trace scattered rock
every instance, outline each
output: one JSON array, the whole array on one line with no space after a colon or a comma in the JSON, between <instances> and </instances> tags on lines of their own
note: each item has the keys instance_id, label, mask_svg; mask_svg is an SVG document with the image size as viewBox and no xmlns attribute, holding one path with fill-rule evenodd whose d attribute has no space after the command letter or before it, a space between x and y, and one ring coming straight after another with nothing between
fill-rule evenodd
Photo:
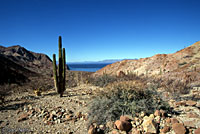
<instances>
[{"instance_id":1,"label":"scattered rock","mask_svg":"<svg viewBox=\"0 0 200 134\"><path fill-rule=\"evenodd\" d=\"M26 113L24 113L20 115L17 120L19 122L26 120L27 120L29 115Z\"/></svg>"},{"instance_id":2,"label":"scattered rock","mask_svg":"<svg viewBox=\"0 0 200 134\"><path fill-rule=\"evenodd\" d=\"M133 132L130 134L141 134L141 132L135 128L131 130Z\"/></svg>"},{"instance_id":3,"label":"scattered rock","mask_svg":"<svg viewBox=\"0 0 200 134\"><path fill-rule=\"evenodd\" d=\"M127 121L122 121L118 120L115 122L115 126L118 127L116 128L122 131L126 131L127 132L131 130L132 128L132 124L131 123Z\"/></svg>"},{"instance_id":4,"label":"scattered rock","mask_svg":"<svg viewBox=\"0 0 200 134\"><path fill-rule=\"evenodd\" d=\"M199 118L199 115L195 113L191 113L191 112L187 114L187 117L190 118Z\"/></svg>"},{"instance_id":5,"label":"scattered rock","mask_svg":"<svg viewBox=\"0 0 200 134\"><path fill-rule=\"evenodd\" d=\"M196 128L196 124L198 123L194 120L192 121L183 121L184 126L192 128Z\"/></svg>"},{"instance_id":6,"label":"scattered rock","mask_svg":"<svg viewBox=\"0 0 200 134\"><path fill-rule=\"evenodd\" d=\"M115 123L111 121L110 121L106 123L106 127L110 129L113 129L115 125Z\"/></svg>"},{"instance_id":7,"label":"scattered rock","mask_svg":"<svg viewBox=\"0 0 200 134\"><path fill-rule=\"evenodd\" d=\"M162 133L166 133L170 131L170 127L168 126L164 126L164 128L159 131Z\"/></svg>"},{"instance_id":8,"label":"scattered rock","mask_svg":"<svg viewBox=\"0 0 200 134\"><path fill-rule=\"evenodd\" d=\"M187 102L186 100L186 105L190 106L194 106L198 103L196 101L188 100Z\"/></svg>"},{"instance_id":9,"label":"scattered rock","mask_svg":"<svg viewBox=\"0 0 200 134\"><path fill-rule=\"evenodd\" d=\"M120 121L126 121L130 122L134 119L132 117L128 115L123 115L125 116L120 116Z\"/></svg>"},{"instance_id":10,"label":"scattered rock","mask_svg":"<svg viewBox=\"0 0 200 134\"><path fill-rule=\"evenodd\" d=\"M174 123L172 126L172 128L176 134L185 134L186 132L186 130L183 124L181 123Z\"/></svg>"},{"instance_id":11,"label":"scattered rock","mask_svg":"<svg viewBox=\"0 0 200 134\"><path fill-rule=\"evenodd\" d=\"M172 124L179 123L179 121L175 118L171 118L171 122Z\"/></svg>"},{"instance_id":12,"label":"scattered rock","mask_svg":"<svg viewBox=\"0 0 200 134\"><path fill-rule=\"evenodd\" d=\"M161 114L159 110L156 110L154 113L155 116L160 116Z\"/></svg>"},{"instance_id":13,"label":"scattered rock","mask_svg":"<svg viewBox=\"0 0 200 134\"><path fill-rule=\"evenodd\" d=\"M178 101L180 102L176 102L176 106L185 106L186 104L186 102L184 101Z\"/></svg>"},{"instance_id":14,"label":"scattered rock","mask_svg":"<svg viewBox=\"0 0 200 134\"><path fill-rule=\"evenodd\" d=\"M171 119L169 118L168 118L164 121L168 124L172 123L171 122Z\"/></svg>"},{"instance_id":15,"label":"scattered rock","mask_svg":"<svg viewBox=\"0 0 200 134\"><path fill-rule=\"evenodd\" d=\"M142 124L144 131L148 133L157 133L157 125L152 118L147 117L145 118L144 119L144 120Z\"/></svg>"},{"instance_id":16,"label":"scattered rock","mask_svg":"<svg viewBox=\"0 0 200 134\"><path fill-rule=\"evenodd\" d=\"M194 134L200 134L200 128L197 128L194 132Z\"/></svg>"}]
</instances>

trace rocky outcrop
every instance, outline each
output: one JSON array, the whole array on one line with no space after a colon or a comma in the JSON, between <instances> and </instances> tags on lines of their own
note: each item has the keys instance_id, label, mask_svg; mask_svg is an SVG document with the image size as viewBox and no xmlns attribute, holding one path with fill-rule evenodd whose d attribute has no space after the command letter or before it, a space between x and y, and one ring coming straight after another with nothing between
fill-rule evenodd
<instances>
[{"instance_id":1,"label":"rocky outcrop","mask_svg":"<svg viewBox=\"0 0 200 134\"><path fill-rule=\"evenodd\" d=\"M0 74L0 84L9 83L18 83L25 82L27 81L29 76L32 75L30 76L36 75L35 73L25 68L19 64L16 63L11 60L4 55L0 54L0 71L1 69Z\"/></svg>"},{"instance_id":2,"label":"rocky outcrop","mask_svg":"<svg viewBox=\"0 0 200 134\"><path fill-rule=\"evenodd\" d=\"M171 77L179 78L181 75L181 78L191 80L197 81L200 77L198 72L200 72L200 61L199 63L200 55L200 41L199 41L190 46L175 53L169 54L158 54L151 57L143 58L136 60L125 60L121 61L108 65L105 67L97 71L94 75L95 76L104 75L102 74L118 75L116 76L123 74L133 73L137 75L154 76L160 76L168 78Z\"/></svg>"},{"instance_id":3,"label":"rocky outcrop","mask_svg":"<svg viewBox=\"0 0 200 134\"><path fill-rule=\"evenodd\" d=\"M48 56L44 54L36 53L29 51L22 47L18 45L16 46L6 47L0 46L0 84L9 83L19 83L28 81L28 77L33 76L34 76L37 74L46 72L51 69L52 65L52 61L51 60Z\"/></svg>"},{"instance_id":4,"label":"rocky outcrop","mask_svg":"<svg viewBox=\"0 0 200 134\"><path fill-rule=\"evenodd\" d=\"M29 51L23 47L22 47L18 45L14 46L8 47L5 47L1 46L0 49L0 54L4 55L5 56L14 62L19 64L23 66L24 67L33 67L31 68L39 67L48 68L52 66L52 62L50 58L46 55L45 54L37 53L30 51Z\"/></svg>"}]
</instances>

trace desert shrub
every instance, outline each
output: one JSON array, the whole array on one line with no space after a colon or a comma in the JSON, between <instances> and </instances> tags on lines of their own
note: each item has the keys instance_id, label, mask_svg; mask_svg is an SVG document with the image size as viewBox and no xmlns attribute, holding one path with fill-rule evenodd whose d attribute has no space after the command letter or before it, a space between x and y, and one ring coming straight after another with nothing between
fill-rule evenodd
<instances>
[{"instance_id":1,"label":"desert shrub","mask_svg":"<svg viewBox=\"0 0 200 134\"><path fill-rule=\"evenodd\" d=\"M143 77L139 76L134 73L129 73L126 75L118 77L118 81L126 81L139 80L143 80L144 82L145 78L146 77Z\"/></svg>"},{"instance_id":2,"label":"desert shrub","mask_svg":"<svg viewBox=\"0 0 200 134\"><path fill-rule=\"evenodd\" d=\"M189 93L190 87L188 83L187 82L183 82L179 80L169 79L167 80L162 82L161 87L162 85L165 89L167 91L171 93L172 93L172 94L177 96L181 94L185 94Z\"/></svg>"},{"instance_id":3,"label":"desert shrub","mask_svg":"<svg viewBox=\"0 0 200 134\"><path fill-rule=\"evenodd\" d=\"M142 89L137 87L136 88L134 84L118 84L113 86L113 88L108 88L103 91L99 92L91 101L88 106L89 114L88 122L88 126L94 122L98 124L104 124L108 121L113 121L117 119L122 115L127 114L134 116L138 113L142 111L143 111L148 114L152 113L157 109L165 109L165 110L169 109L169 107L166 102L162 101L162 100L157 94L156 90L154 89L148 89L150 88Z\"/></svg>"},{"instance_id":4,"label":"desert shrub","mask_svg":"<svg viewBox=\"0 0 200 134\"><path fill-rule=\"evenodd\" d=\"M66 86L67 88L76 87L78 85L78 81L76 79L76 73L72 71L67 71L66 74Z\"/></svg>"},{"instance_id":5,"label":"desert shrub","mask_svg":"<svg viewBox=\"0 0 200 134\"><path fill-rule=\"evenodd\" d=\"M146 78L137 76L136 74L132 73L128 73L127 75L123 75L116 77L118 76L114 76L106 74L105 74L101 76L95 77L89 77L88 80L89 83L95 85L95 86L106 87L106 86L115 82L129 81L138 80L146 81Z\"/></svg>"},{"instance_id":6,"label":"desert shrub","mask_svg":"<svg viewBox=\"0 0 200 134\"><path fill-rule=\"evenodd\" d=\"M93 73L89 72L75 71L67 71L66 74L66 87L68 88L75 87L81 84L86 84L88 83L88 79L89 79L91 74Z\"/></svg>"},{"instance_id":7,"label":"desert shrub","mask_svg":"<svg viewBox=\"0 0 200 134\"><path fill-rule=\"evenodd\" d=\"M115 76L107 75L109 74L104 74L104 75L97 77L92 77L88 78L88 82L96 86L104 87L108 85L110 83L114 83L112 82L117 81L117 78Z\"/></svg>"}]
</instances>

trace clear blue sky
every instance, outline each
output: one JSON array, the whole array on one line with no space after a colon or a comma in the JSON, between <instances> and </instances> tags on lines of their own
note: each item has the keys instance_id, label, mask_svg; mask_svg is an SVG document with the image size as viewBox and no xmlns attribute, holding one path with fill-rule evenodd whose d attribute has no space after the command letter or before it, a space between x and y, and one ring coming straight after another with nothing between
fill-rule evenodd
<instances>
[{"instance_id":1,"label":"clear blue sky","mask_svg":"<svg viewBox=\"0 0 200 134\"><path fill-rule=\"evenodd\" d=\"M4 46L19 45L36 52L45 53L52 58L52 54L58 52L58 36L61 35L63 39L63 45L66 49L67 55L67 61L71 62L82 61L95 61L107 59L141 58L153 56L154 54L163 53L173 53L200 40L200 0L0 0L0 44Z\"/></svg>"}]
</instances>

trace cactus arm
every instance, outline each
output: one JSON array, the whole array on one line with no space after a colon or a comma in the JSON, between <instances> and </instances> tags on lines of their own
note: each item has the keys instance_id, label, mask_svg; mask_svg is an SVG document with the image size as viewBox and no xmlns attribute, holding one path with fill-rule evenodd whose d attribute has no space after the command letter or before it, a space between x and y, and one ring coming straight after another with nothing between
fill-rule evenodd
<instances>
[{"instance_id":1,"label":"cactus arm","mask_svg":"<svg viewBox=\"0 0 200 134\"><path fill-rule=\"evenodd\" d=\"M65 83L66 75L65 77L66 73L66 61L65 52L65 48L63 48L63 60L62 58L63 62L63 74L62 72L63 78L63 90L66 90L65 89ZM63 91L63 92L64 92L65 91Z\"/></svg>"},{"instance_id":2,"label":"cactus arm","mask_svg":"<svg viewBox=\"0 0 200 134\"><path fill-rule=\"evenodd\" d=\"M58 82L57 69L56 60L56 56L57 55L53 54L53 71L54 83L56 91L58 91Z\"/></svg>"}]
</instances>

